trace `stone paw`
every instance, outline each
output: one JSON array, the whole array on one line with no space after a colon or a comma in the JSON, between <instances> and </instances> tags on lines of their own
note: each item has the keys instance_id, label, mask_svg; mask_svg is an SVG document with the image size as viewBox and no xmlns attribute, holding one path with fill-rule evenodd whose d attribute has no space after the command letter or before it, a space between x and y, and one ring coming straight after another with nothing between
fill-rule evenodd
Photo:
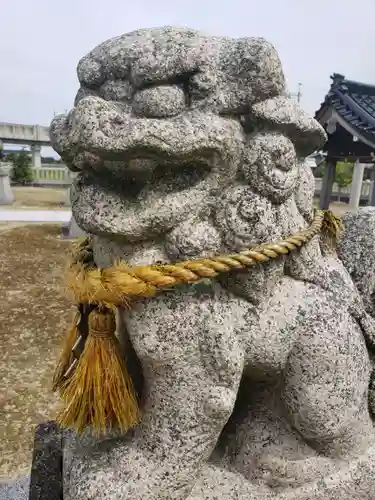
<instances>
[{"instance_id":1,"label":"stone paw","mask_svg":"<svg viewBox=\"0 0 375 500\"><path fill-rule=\"evenodd\" d=\"M314 456L313 457L294 460L288 460L281 457L260 458L256 462L256 468L253 472L253 477L273 488L285 489L286 488L296 488L333 473L337 468L338 463L324 457Z\"/></svg>"}]
</instances>

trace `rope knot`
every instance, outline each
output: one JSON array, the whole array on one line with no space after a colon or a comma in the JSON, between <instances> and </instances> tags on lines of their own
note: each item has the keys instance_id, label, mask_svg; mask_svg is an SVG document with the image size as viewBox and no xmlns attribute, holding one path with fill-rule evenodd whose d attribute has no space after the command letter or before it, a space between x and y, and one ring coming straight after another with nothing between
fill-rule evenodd
<instances>
[{"instance_id":1,"label":"rope knot","mask_svg":"<svg viewBox=\"0 0 375 500\"><path fill-rule=\"evenodd\" d=\"M117 426L124 433L131 427L135 426L139 417L138 399L121 353L119 342L115 334L116 330L116 318L113 310L98 304L82 304L78 313L80 317L78 323L76 315L72 333L66 348L66 355L62 356L55 383L55 390L59 390L65 405L58 416L58 420L63 427L73 426L80 432L87 426L92 426L96 431L98 435L106 433L110 428Z\"/></svg>"},{"instance_id":2,"label":"rope knot","mask_svg":"<svg viewBox=\"0 0 375 500\"><path fill-rule=\"evenodd\" d=\"M98 309L94 309L90 314L88 319L88 323L89 335L90 335L98 339L106 339L111 338L115 335L116 329L116 322L114 313L110 310Z\"/></svg>"},{"instance_id":3,"label":"rope knot","mask_svg":"<svg viewBox=\"0 0 375 500\"><path fill-rule=\"evenodd\" d=\"M335 249L337 242L344 230L344 227L340 217L333 214L330 210L324 211L324 216L321 229L322 236L329 248Z\"/></svg>"}]
</instances>

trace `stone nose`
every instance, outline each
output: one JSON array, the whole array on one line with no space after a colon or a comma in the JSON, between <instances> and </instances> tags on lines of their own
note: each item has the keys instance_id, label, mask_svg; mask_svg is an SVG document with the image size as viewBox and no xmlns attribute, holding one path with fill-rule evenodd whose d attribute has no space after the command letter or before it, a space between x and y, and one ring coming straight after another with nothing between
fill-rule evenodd
<instances>
[{"instance_id":1,"label":"stone nose","mask_svg":"<svg viewBox=\"0 0 375 500\"><path fill-rule=\"evenodd\" d=\"M293 162L294 158L291 159L290 154L289 156L284 154L282 154L282 155L278 157L276 163L276 167L281 170L286 172L290 171L293 167L295 163Z\"/></svg>"},{"instance_id":2,"label":"stone nose","mask_svg":"<svg viewBox=\"0 0 375 500\"><path fill-rule=\"evenodd\" d=\"M124 111L118 103L107 101L95 96L88 96L81 100L68 116L63 116L51 124L51 137L55 148L61 156L76 156L81 153L88 152L105 159L118 159L121 155L121 161L127 161L132 158L153 159L161 159L169 161L217 155L229 161L237 157L245 141L242 126L235 120L229 120L215 114L196 110L184 113L170 119L148 118L140 118Z\"/></svg>"}]
</instances>

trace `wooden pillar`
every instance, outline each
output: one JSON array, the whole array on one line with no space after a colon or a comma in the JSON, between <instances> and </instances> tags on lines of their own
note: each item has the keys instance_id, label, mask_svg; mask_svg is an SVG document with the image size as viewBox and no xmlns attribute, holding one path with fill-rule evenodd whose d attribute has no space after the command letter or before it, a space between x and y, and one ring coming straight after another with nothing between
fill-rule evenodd
<instances>
[{"instance_id":1,"label":"wooden pillar","mask_svg":"<svg viewBox=\"0 0 375 500\"><path fill-rule=\"evenodd\" d=\"M336 165L337 161L327 156L326 161L324 172L320 197L320 208L326 211L329 207L331 199L332 191L336 173Z\"/></svg>"},{"instance_id":2,"label":"wooden pillar","mask_svg":"<svg viewBox=\"0 0 375 500\"><path fill-rule=\"evenodd\" d=\"M369 198L368 206L375 206L375 165L374 165L371 170L372 189L371 190Z\"/></svg>"}]
</instances>

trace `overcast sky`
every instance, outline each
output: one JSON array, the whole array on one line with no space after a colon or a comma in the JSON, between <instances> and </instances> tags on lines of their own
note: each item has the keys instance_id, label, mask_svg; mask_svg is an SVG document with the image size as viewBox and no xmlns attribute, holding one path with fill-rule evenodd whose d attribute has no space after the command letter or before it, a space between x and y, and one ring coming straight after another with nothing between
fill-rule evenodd
<instances>
[{"instance_id":1,"label":"overcast sky","mask_svg":"<svg viewBox=\"0 0 375 500\"><path fill-rule=\"evenodd\" d=\"M249 36L263 36L275 45L282 60L290 91L297 92L298 82L302 83L302 106L312 114L318 107L330 85L329 76L334 72L340 72L348 78L375 84L375 0L154 0L138 0L131 2L124 0L61 0L17 0L4 2L1 7L0 52L0 121L48 125L53 115L71 107L77 89L76 64L81 57L99 43L109 38L140 28L169 25L184 26L202 30L209 34L238 37Z\"/></svg>"}]
</instances>

